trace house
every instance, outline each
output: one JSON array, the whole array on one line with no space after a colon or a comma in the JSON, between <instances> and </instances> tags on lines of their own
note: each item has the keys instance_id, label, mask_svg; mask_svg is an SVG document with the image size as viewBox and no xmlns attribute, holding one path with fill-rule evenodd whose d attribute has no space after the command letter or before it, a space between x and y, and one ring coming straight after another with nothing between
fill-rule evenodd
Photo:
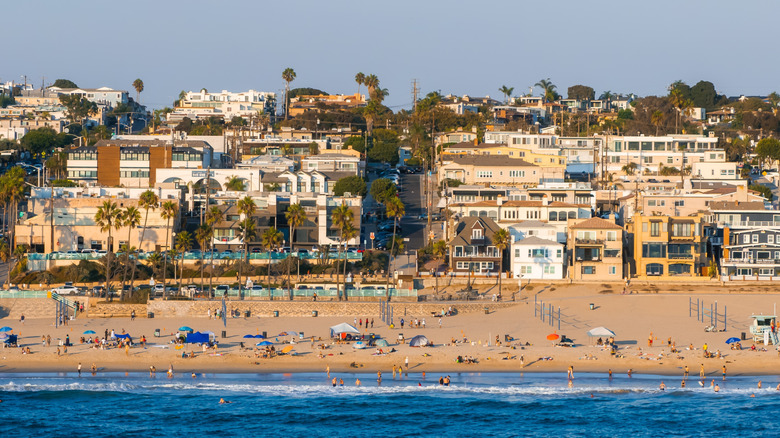
<instances>
[{"instance_id":1,"label":"house","mask_svg":"<svg viewBox=\"0 0 780 438\"><path fill-rule=\"evenodd\" d=\"M700 213L689 216L644 215L640 214L634 215L633 222L627 225L629 239L633 238L633 257L634 267L633 272L635 277L644 279L658 277L695 277L706 276L709 265L707 254L707 214Z\"/></svg>"},{"instance_id":2,"label":"house","mask_svg":"<svg viewBox=\"0 0 780 438\"><path fill-rule=\"evenodd\" d=\"M488 185L493 184L529 186L534 186L543 181L551 180L558 181L564 181L565 169L560 167L542 167L524 160L499 156L475 156L464 155L453 157L439 168L439 176L440 180L445 178L454 179L466 184L481 184Z\"/></svg>"},{"instance_id":3,"label":"house","mask_svg":"<svg viewBox=\"0 0 780 438\"><path fill-rule=\"evenodd\" d=\"M178 115L187 116L194 114L197 120L199 112L222 118L228 121L237 116L252 120L260 113L275 114L276 93L270 92L264 92L251 89L243 92L231 92L224 90L218 93L209 93L205 88L198 91L187 91L174 110L175 115L168 122L176 124Z\"/></svg>"},{"instance_id":4,"label":"house","mask_svg":"<svg viewBox=\"0 0 780 438\"><path fill-rule=\"evenodd\" d=\"M564 274L565 258L564 244L534 236L530 236L513 242L510 248L510 265L513 278L522 279L562 279Z\"/></svg>"},{"instance_id":5,"label":"house","mask_svg":"<svg viewBox=\"0 0 780 438\"><path fill-rule=\"evenodd\" d=\"M763 202L723 202L711 205L712 213L710 219L717 228L711 240L714 254L722 254L720 261L720 269L721 279L725 281L760 280L780 280L780 210L767 210Z\"/></svg>"},{"instance_id":6,"label":"house","mask_svg":"<svg viewBox=\"0 0 780 438\"><path fill-rule=\"evenodd\" d=\"M554 241L565 244L566 242L565 233L563 240L559 240L559 234L557 230L557 227L548 223L536 220L527 220L506 227L514 241L525 239L529 237L536 237L547 240Z\"/></svg>"},{"instance_id":7,"label":"house","mask_svg":"<svg viewBox=\"0 0 780 438\"><path fill-rule=\"evenodd\" d=\"M599 168L599 172L616 173L624 173L624 167L630 165L635 167L636 173L658 173L665 167L672 167L678 169L686 168L697 162L706 161L725 161L725 151L718 147L718 138L690 135L669 135L667 136L612 136L604 143L606 150L602 150L601 158L604 162Z\"/></svg>"},{"instance_id":8,"label":"house","mask_svg":"<svg viewBox=\"0 0 780 438\"><path fill-rule=\"evenodd\" d=\"M454 236L449 243L449 256L450 270L456 273L470 273L484 274L497 273L502 270L503 254L497 249L492 240L493 236L500 228L493 220L485 217L465 217L455 227Z\"/></svg>"},{"instance_id":9,"label":"house","mask_svg":"<svg viewBox=\"0 0 780 438\"><path fill-rule=\"evenodd\" d=\"M519 158L529 163L542 167L567 168L566 158L547 151L543 153L535 152L528 148L512 147L502 144L491 144L487 143L475 144L472 142L464 142L451 145L442 151L442 160L446 161L458 156L500 156L512 158Z\"/></svg>"},{"instance_id":10,"label":"house","mask_svg":"<svg viewBox=\"0 0 780 438\"><path fill-rule=\"evenodd\" d=\"M358 108L366 106L367 102L364 95L356 93L352 95L301 95L290 98L289 109L288 113L292 117L298 116L311 109L321 109L332 108L340 110L346 110Z\"/></svg>"},{"instance_id":11,"label":"house","mask_svg":"<svg viewBox=\"0 0 780 438\"><path fill-rule=\"evenodd\" d=\"M453 131L436 134L435 139L436 145L451 144L465 142L472 142L477 139L477 135L476 128L470 131L463 131L462 128L458 128L457 130Z\"/></svg>"},{"instance_id":12,"label":"house","mask_svg":"<svg viewBox=\"0 0 780 438\"><path fill-rule=\"evenodd\" d=\"M569 221L569 227L567 250L567 256L570 261L569 278L573 280L618 281L623 279L623 228L610 220L598 218L574 219Z\"/></svg>"}]
</instances>

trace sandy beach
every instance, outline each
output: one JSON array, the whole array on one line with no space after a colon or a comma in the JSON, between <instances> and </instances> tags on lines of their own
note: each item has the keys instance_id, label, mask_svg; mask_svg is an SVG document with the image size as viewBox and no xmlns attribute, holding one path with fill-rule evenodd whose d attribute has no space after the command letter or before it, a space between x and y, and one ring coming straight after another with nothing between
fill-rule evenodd
<instances>
[{"instance_id":1,"label":"sandy beach","mask_svg":"<svg viewBox=\"0 0 780 438\"><path fill-rule=\"evenodd\" d=\"M20 346L30 348L32 354L22 354L22 348L0 349L0 372L75 372L79 362L86 371L93 363L103 371L145 371L154 365L160 372L172 364L177 372L222 372L226 373L309 372L361 372L391 376L393 367L402 365L408 356L410 372L442 373L477 372L561 372L564 379L569 365L577 372L608 372L624 375L630 368L636 373L682 375L682 368L688 365L692 379L697 377L702 363L709 377L720 377L724 364L729 375L765 375L777 373L780 356L775 346L756 345L758 351L751 351L752 340L742 341L744 351L731 350L725 340L749 332L750 314L773 314L776 297L768 293L741 293L698 294L693 297L710 304L717 301L719 310L727 309L728 332L705 332L706 324L689 315L689 296L684 291L624 294L605 290L600 285L571 285L524 291L515 305L486 314L469 313L442 318L441 329L437 317L395 314L396 325L402 316L408 324L403 328L390 328L380 321L378 315L346 315L342 317L271 317L229 318L226 327L218 320L201 317L177 318L78 318L56 329L50 319L27 319L22 326L18 319L0 318L0 326L11 326L20 337ZM393 353L375 356L375 349L356 350L349 344L333 343L329 337L329 326L374 318L374 328L362 329L366 334L374 333L388 340ZM137 344L127 352L123 349L100 350L78 343L85 330L94 330L100 336L110 329L131 334L136 343L143 334L148 340L146 349ZM304 332L304 339L295 338L292 354L266 359L256 357L253 349L241 349L240 342L251 348L260 340L242 338L247 334L258 334L265 331L280 350L294 338L273 335L286 331ZM198 331L214 331L219 341L219 349L203 352L195 345L177 351L170 342L179 327L187 325ZM614 357L585 334L590 328L604 326L615 332L619 349ZM534 296L561 311L561 330L534 316ZM431 348L413 348L396 342L400 332L407 340L418 334L424 334L436 345ZM545 339L554 332L574 340L575 347L560 347ZM74 345L64 354L57 356L57 341L68 335ZM721 351L722 358L704 358L702 347L706 342L711 352ZM408 323L416 318L426 320L426 328L409 328ZM477 364L455 363L458 356L473 357ZM51 347L42 346L41 335L51 335ZM672 354L667 344L670 336L679 351ZM181 359L182 351L195 352L195 358ZM444 306L457 307L457 302L442 302ZM648 337L653 333L653 346L648 348ZM160 329L161 337L154 337L155 329ZM505 334L515 340L505 343ZM225 329L227 338L219 337Z\"/></svg>"}]
</instances>

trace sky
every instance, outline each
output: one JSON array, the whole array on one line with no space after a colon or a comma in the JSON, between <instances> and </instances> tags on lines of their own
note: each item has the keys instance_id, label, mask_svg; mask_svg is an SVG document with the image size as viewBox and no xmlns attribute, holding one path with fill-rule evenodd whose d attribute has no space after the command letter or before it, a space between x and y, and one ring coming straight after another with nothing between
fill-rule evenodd
<instances>
[{"instance_id":1,"label":"sky","mask_svg":"<svg viewBox=\"0 0 780 438\"><path fill-rule=\"evenodd\" d=\"M765 95L780 88L780 58L776 52L780 3L775 0L724 1L688 0L617 1L605 0L491 1L431 0L353 1L291 0L272 2L257 0L135 0L131 2L33 0L12 2L2 7L4 41L0 64L0 81L23 81L22 75L37 86L65 77L84 87L106 86L132 91L132 81L140 77L146 86L140 102L154 109L171 105L181 90L283 91L282 70L291 66L298 76L290 87L314 87L336 95L356 93L355 73L376 74L390 94L384 103L395 110L412 106L412 81L416 79L423 95L433 90L446 94L503 97L498 90L502 85L514 88L514 95L521 95L542 78L550 78L562 95L570 85L583 84L595 88L597 96L604 91L650 95L666 94L668 85L678 79L692 85L701 80L712 81L719 93L729 95Z\"/></svg>"}]
</instances>

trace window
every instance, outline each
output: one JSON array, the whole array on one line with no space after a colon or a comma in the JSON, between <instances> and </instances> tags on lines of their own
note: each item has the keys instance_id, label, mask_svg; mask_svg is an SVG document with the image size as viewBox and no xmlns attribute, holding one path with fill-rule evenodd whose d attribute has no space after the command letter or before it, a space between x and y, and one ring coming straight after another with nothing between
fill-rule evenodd
<instances>
[{"instance_id":1,"label":"window","mask_svg":"<svg viewBox=\"0 0 780 438\"><path fill-rule=\"evenodd\" d=\"M509 172L509 176L513 178L519 177L523 177L525 176L525 172L521 170L512 170L510 171Z\"/></svg>"},{"instance_id":2,"label":"window","mask_svg":"<svg viewBox=\"0 0 780 438\"><path fill-rule=\"evenodd\" d=\"M617 239L617 232L615 231L607 231L606 236L607 236L606 239L608 241L616 241Z\"/></svg>"},{"instance_id":3,"label":"window","mask_svg":"<svg viewBox=\"0 0 780 438\"><path fill-rule=\"evenodd\" d=\"M734 259L742 259L743 257L743 253L740 251L732 251L731 254L731 258Z\"/></svg>"},{"instance_id":4,"label":"window","mask_svg":"<svg viewBox=\"0 0 780 438\"><path fill-rule=\"evenodd\" d=\"M492 175L492 171L477 171L477 177L480 178L492 178L493 174Z\"/></svg>"},{"instance_id":5,"label":"window","mask_svg":"<svg viewBox=\"0 0 780 438\"><path fill-rule=\"evenodd\" d=\"M479 228L476 228L472 230L472 239L482 239L483 237L483 230Z\"/></svg>"},{"instance_id":6,"label":"window","mask_svg":"<svg viewBox=\"0 0 780 438\"><path fill-rule=\"evenodd\" d=\"M743 243L745 244L750 243L750 235L748 234L744 234L743 237Z\"/></svg>"},{"instance_id":7,"label":"window","mask_svg":"<svg viewBox=\"0 0 780 438\"><path fill-rule=\"evenodd\" d=\"M550 212L549 213L549 221L558 221L558 216L557 212L553 211L552 211Z\"/></svg>"},{"instance_id":8,"label":"window","mask_svg":"<svg viewBox=\"0 0 780 438\"><path fill-rule=\"evenodd\" d=\"M590 275L595 274L595 267L593 266L582 266L582 267L581 271L583 275Z\"/></svg>"},{"instance_id":9,"label":"window","mask_svg":"<svg viewBox=\"0 0 780 438\"><path fill-rule=\"evenodd\" d=\"M523 274L531 274L532 272L532 266L528 266L522 265L524 266L520 266L520 273Z\"/></svg>"},{"instance_id":10,"label":"window","mask_svg":"<svg viewBox=\"0 0 780 438\"><path fill-rule=\"evenodd\" d=\"M663 275L663 265L661 264L655 263L651 263L646 266L646 275L651 276L658 276Z\"/></svg>"},{"instance_id":11,"label":"window","mask_svg":"<svg viewBox=\"0 0 780 438\"><path fill-rule=\"evenodd\" d=\"M775 240L775 238L774 234L768 234L767 237L767 243L773 244Z\"/></svg>"},{"instance_id":12,"label":"window","mask_svg":"<svg viewBox=\"0 0 780 438\"><path fill-rule=\"evenodd\" d=\"M672 275L689 275L691 271L691 266L686 264L670 264L669 267L669 274Z\"/></svg>"},{"instance_id":13,"label":"window","mask_svg":"<svg viewBox=\"0 0 780 438\"><path fill-rule=\"evenodd\" d=\"M753 234L752 237L752 243L758 243L759 241L759 235L757 234Z\"/></svg>"},{"instance_id":14,"label":"window","mask_svg":"<svg viewBox=\"0 0 780 438\"><path fill-rule=\"evenodd\" d=\"M660 236L660 222L650 222L650 234L652 237L656 237Z\"/></svg>"},{"instance_id":15,"label":"window","mask_svg":"<svg viewBox=\"0 0 780 438\"><path fill-rule=\"evenodd\" d=\"M620 250L614 249L605 249L604 252L604 257L611 257L613 258L620 257Z\"/></svg>"},{"instance_id":16,"label":"window","mask_svg":"<svg viewBox=\"0 0 780 438\"><path fill-rule=\"evenodd\" d=\"M544 267L544 273L547 274L555 274L555 266L547 265L545 266Z\"/></svg>"},{"instance_id":17,"label":"window","mask_svg":"<svg viewBox=\"0 0 780 438\"><path fill-rule=\"evenodd\" d=\"M609 274L612 275L616 275L616 267L614 266L610 266L609 269Z\"/></svg>"},{"instance_id":18,"label":"window","mask_svg":"<svg viewBox=\"0 0 780 438\"><path fill-rule=\"evenodd\" d=\"M685 201L683 200L675 200L674 205L676 207L681 207L685 206Z\"/></svg>"},{"instance_id":19,"label":"window","mask_svg":"<svg viewBox=\"0 0 780 438\"><path fill-rule=\"evenodd\" d=\"M521 253L519 248L516 248L514 251L514 256L515 258L519 258L521 256L520 253Z\"/></svg>"},{"instance_id":20,"label":"window","mask_svg":"<svg viewBox=\"0 0 780 438\"><path fill-rule=\"evenodd\" d=\"M646 258L666 258L666 253L667 247L665 243L657 242L650 242L646 243L643 243L642 250L642 256Z\"/></svg>"},{"instance_id":21,"label":"window","mask_svg":"<svg viewBox=\"0 0 780 438\"><path fill-rule=\"evenodd\" d=\"M539 248L541 249L529 249L529 257L538 258L548 257L547 256L547 250L543 248Z\"/></svg>"},{"instance_id":22,"label":"window","mask_svg":"<svg viewBox=\"0 0 780 438\"><path fill-rule=\"evenodd\" d=\"M693 229L692 224L688 223L673 223L672 226L672 235L676 237L689 237L693 235L692 230Z\"/></svg>"},{"instance_id":23,"label":"window","mask_svg":"<svg viewBox=\"0 0 780 438\"><path fill-rule=\"evenodd\" d=\"M562 256L562 248L561 250L560 248L556 250L556 256L557 258L561 258Z\"/></svg>"}]
</instances>

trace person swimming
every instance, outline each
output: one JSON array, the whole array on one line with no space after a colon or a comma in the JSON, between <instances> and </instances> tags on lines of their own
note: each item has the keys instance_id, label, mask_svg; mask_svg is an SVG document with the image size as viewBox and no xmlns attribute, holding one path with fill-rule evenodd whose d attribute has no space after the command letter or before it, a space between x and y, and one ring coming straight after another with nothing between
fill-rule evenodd
<instances>
[{"instance_id":1,"label":"person swimming","mask_svg":"<svg viewBox=\"0 0 780 438\"><path fill-rule=\"evenodd\" d=\"M227 401L223 398L220 398L219 403L220 404L228 404L232 403L231 401Z\"/></svg>"}]
</instances>

